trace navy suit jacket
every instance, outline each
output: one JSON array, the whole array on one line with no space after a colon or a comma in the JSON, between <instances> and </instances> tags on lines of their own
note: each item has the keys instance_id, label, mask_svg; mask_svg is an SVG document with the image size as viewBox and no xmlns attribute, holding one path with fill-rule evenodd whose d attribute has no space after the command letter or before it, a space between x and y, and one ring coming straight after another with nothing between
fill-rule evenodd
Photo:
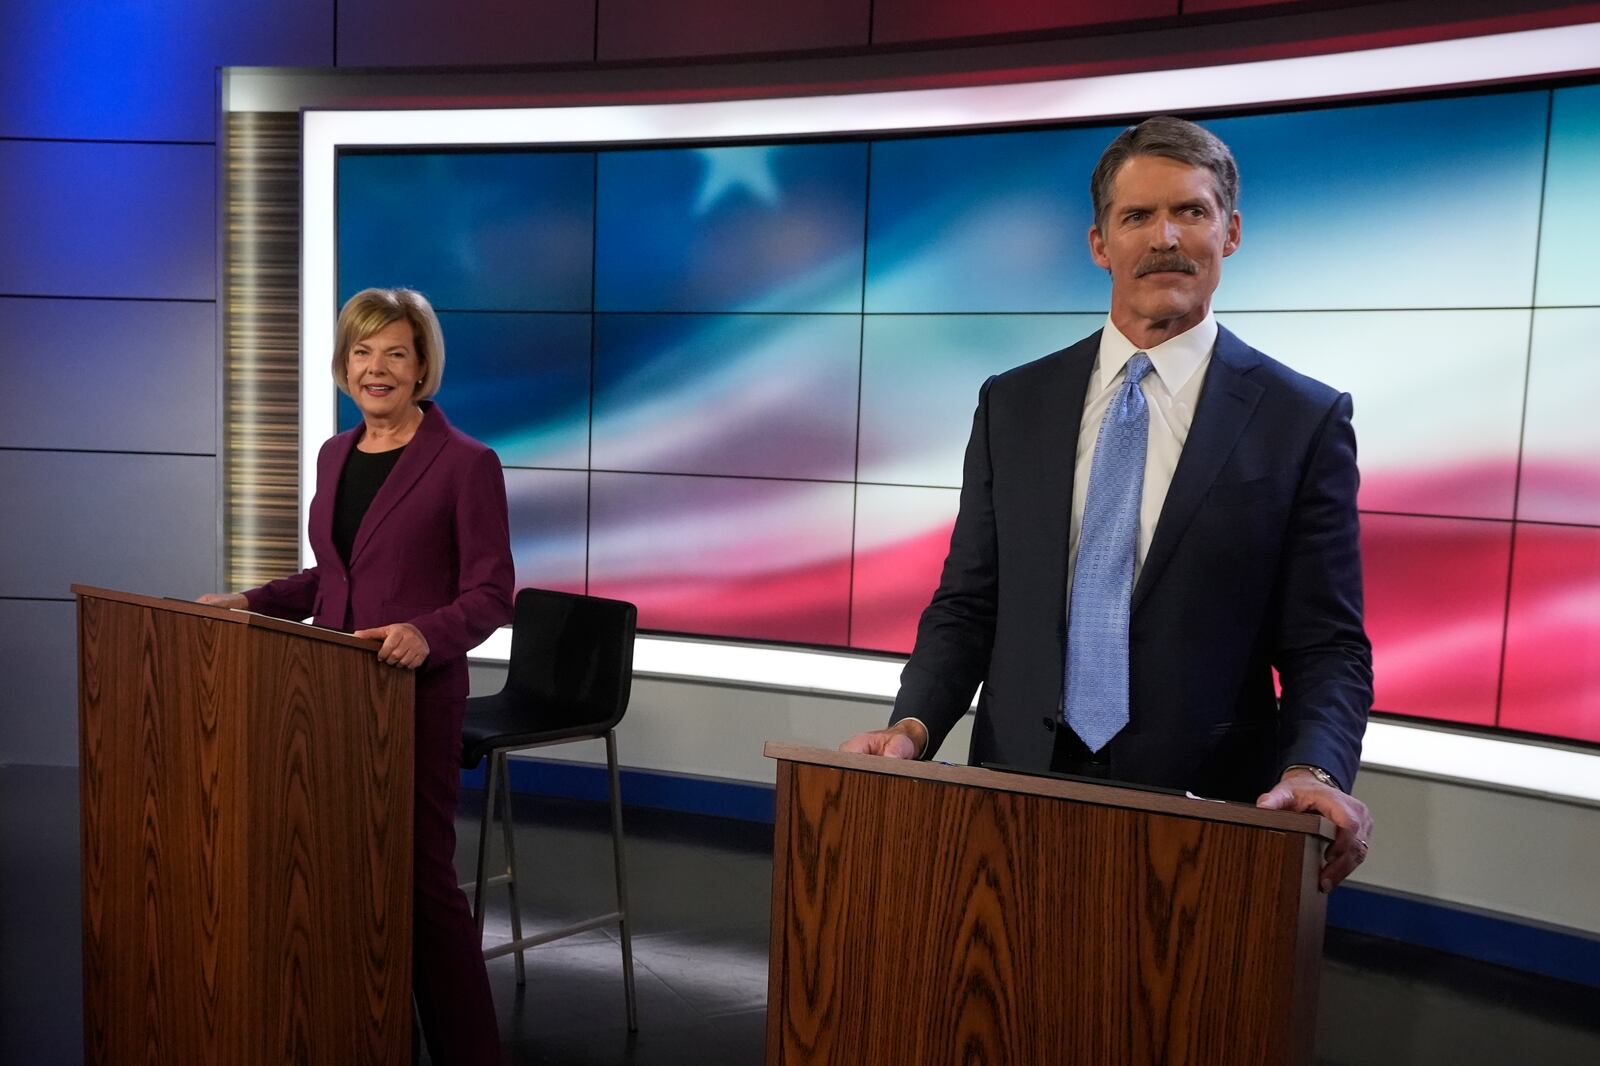
<instances>
[{"instance_id":1,"label":"navy suit jacket","mask_svg":"<svg viewBox=\"0 0 1600 1066\"><path fill-rule=\"evenodd\" d=\"M1370 645L1364 630L1356 496L1358 480L1350 398L1283 366L1221 329L1198 406L1132 598L1130 625L1130 723L1105 749L1115 779L1191 790L1212 797L1252 800L1291 764L1325 767L1348 789L1354 780L1371 697ZM891 721L915 715L930 728L929 755L966 711L982 682L969 759L1049 770L1063 693L1069 529L1076 446L1088 381L1098 353L1099 333L1068 348L989 379L982 387L966 454L960 508L939 588L922 617ZM1273 669L1282 677L1282 699L1275 694Z\"/></svg>"},{"instance_id":2,"label":"navy suit jacket","mask_svg":"<svg viewBox=\"0 0 1600 1066\"><path fill-rule=\"evenodd\" d=\"M423 402L424 419L373 500L358 529L348 566L332 543L334 499L344 465L365 429L361 425L328 439L318 454L318 488L309 509L308 532L316 566L245 592L253 611L294 620L311 616L316 625L350 632L404 621L415 625L429 645L429 657L418 672L419 698L464 699L468 690L466 653L511 619L514 580L504 476L494 451L451 427L436 404Z\"/></svg>"}]
</instances>

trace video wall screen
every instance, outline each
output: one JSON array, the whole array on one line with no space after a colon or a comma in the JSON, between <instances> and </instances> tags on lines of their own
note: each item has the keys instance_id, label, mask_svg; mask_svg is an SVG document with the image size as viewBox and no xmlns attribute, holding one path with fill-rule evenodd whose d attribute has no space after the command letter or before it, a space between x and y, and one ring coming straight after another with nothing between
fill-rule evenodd
<instances>
[{"instance_id":1,"label":"video wall screen","mask_svg":"<svg viewBox=\"0 0 1600 1066\"><path fill-rule=\"evenodd\" d=\"M936 582L957 505L961 460L978 389L986 376L1066 346L1103 324L1110 284L1087 256L1088 174L1117 125L841 141L606 150L341 150L337 166L339 299L370 285L413 285L441 311L449 358L440 404L457 427L495 447L505 465L519 583L630 599L646 629L904 653ZM1600 86L1589 85L1227 117L1206 123L1233 147L1242 171L1243 246L1227 263L1215 303L1220 320L1254 346L1353 395L1362 471L1363 549L1379 711L1600 742L1600 272L1592 267L1588 221L1600 196ZM354 425L355 408L341 399L340 425Z\"/></svg>"}]
</instances>

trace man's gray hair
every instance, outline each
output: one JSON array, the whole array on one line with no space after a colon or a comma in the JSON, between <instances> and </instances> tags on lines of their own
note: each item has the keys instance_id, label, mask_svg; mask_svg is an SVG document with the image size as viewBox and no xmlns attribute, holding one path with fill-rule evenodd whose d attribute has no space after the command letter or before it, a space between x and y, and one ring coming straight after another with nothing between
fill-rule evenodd
<instances>
[{"instance_id":1,"label":"man's gray hair","mask_svg":"<svg viewBox=\"0 0 1600 1066\"><path fill-rule=\"evenodd\" d=\"M1211 132L1192 122L1171 116L1155 116L1124 130L1103 152L1091 178L1091 194L1095 224L1104 234L1105 216L1110 206L1114 181L1123 164L1137 156L1158 156L1210 170L1216 197L1225 221L1232 215L1238 203L1239 181L1237 165L1228 147Z\"/></svg>"}]
</instances>

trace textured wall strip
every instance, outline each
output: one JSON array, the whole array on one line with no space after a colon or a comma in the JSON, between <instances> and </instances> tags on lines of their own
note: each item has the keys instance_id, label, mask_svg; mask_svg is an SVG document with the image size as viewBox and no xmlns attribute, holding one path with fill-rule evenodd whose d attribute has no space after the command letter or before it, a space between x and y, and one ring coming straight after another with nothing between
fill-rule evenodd
<instances>
[{"instance_id":1,"label":"textured wall strip","mask_svg":"<svg viewBox=\"0 0 1600 1066\"><path fill-rule=\"evenodd\" d=\"M224 563L229 589L245 588L298 569L298 400L300 121L298 113L230 113L227 117L225 202L224 383L223 417L225 522Z\"/></svg>"}]
</instances>

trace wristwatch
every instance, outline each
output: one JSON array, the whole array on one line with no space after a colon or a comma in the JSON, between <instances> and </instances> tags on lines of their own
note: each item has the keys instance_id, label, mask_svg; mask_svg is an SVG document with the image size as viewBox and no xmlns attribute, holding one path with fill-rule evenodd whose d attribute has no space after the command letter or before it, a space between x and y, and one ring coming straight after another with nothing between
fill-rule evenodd
<instances>
[{"instance_id":1,"label":"wristwatch","mask_svg":"<svg viewBox=\"0 0 1600 1066\"><path fill-rule=\"evenodd\" d=\"M1294 769L1304 769L1311 773L1319 782L1336 790L1343 791L1341 784L1327 771L1320 767L1308 764L1296 764L1285 768L1285 773Z\"/></svg>"}]
</instances>

